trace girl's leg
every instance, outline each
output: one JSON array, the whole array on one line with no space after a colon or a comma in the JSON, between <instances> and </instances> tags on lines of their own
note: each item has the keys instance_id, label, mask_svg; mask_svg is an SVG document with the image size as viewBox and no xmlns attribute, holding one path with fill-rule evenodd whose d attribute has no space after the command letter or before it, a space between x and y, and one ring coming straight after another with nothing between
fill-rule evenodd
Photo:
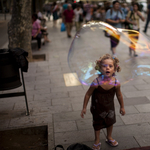
<instances>
[{"instance_id":1,"label":"girl's leg","mask_svg":"<svg viewBox=\"0 0 150 150\"><path fill-rule=\"evenodd\" d=\"M100 141L100 130L94 130L95 134L95 144L98 144Z\"/></svg>"},{"instance_id":2,"label":"girl's leg","mask_svg":"<svg viewBox=\"0 0 150 150\"><path fill-rule=\"evenodd\" d=\"M94 130L95 134L95 141L93 147L94 150L99 150L100 148L100 130Z\"/></svg>"},{"instance_id":3,"label":"girl's leg","mask_svg":"<svg viewBox=\"0 0 150 150\"><path fill-rule=\"evenodd\" d=\"M113 140L112 135L113 125L107 128L107 140L109 140L113 141L114 139ZM110 143L115 146L118 142L116 141L112 142Z\"/></svg>"},{"instance_id":4,"label":"girl's leg","mask_svg":"<svg viewBox=\"0 0 150 150\"><path fill-rule=\"evenodd\" d=\"M107 128L107 139L112 140L112 133L113 125Z\"/></svg>"}]
</instances>

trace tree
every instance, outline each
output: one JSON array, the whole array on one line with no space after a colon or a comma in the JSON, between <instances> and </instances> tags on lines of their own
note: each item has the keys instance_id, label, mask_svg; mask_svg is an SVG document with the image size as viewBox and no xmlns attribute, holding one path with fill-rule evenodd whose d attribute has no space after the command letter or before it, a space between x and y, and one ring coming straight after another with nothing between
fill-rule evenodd
<instances>
[{"instance_id":1,"label":"tree","mask_svg":"<svg viewBox=\"0 0 150 150\"><path fill-rule=\"evenodd\" d=\"M31 4L32 0L13 0L12 17L9 23L8 24L8 32L9 44L9 48L14 48L18 47L23 49L29 53L29 55L28 57L30 61L32 58L31 40L31 31L32 27L31 18Z\"/></svg>"}]
</instances>

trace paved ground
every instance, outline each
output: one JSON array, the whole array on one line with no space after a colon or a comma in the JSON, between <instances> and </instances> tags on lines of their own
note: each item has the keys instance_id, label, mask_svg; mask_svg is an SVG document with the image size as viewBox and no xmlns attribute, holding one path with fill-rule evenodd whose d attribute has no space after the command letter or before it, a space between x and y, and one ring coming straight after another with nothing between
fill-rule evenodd
<instances>
[{"instance_id":1,"label":"paved ground","mask_svg":"<svg viewBox=\"0 0 150 150\"><path fill-rule=\"evenodd\" d=\"M42 46L42 51L33 50L33 54L46 54L46 61L30 63L28 73L24 73L29 107L30 111L30 116L25 116L25 106L24 97L20 97L1 99L0 102L0 130L6 130L16 128L21 128L35 126L48 125L49 139L49 149L51 149L58 144L62 144L66 148L73 143L80 142L86 144L91 147L93 144L94 137L92 125L92 118L89 110L90 104L89 102L88 109L85 119L80 118L80 114L82 107L83 100L87 87L82 85L71 87L66 87L63 76L64 73L72 73L68 66L67 57L70 45L73 39L74 38L68 39L65 32L60 32L60 22L54 28L52 22L47 22L49 38L52 42ZM115 148L111 148L105 143L106 131L102 129L101 136L102 150L118 150L145 146L149 146L150 140L150 82L148 77L139 77L121 87L125 103L126 115L122 117L119 113L119 105L116 99L115 99L117 122L114 126L113 137L119 142L119 146ZM109 40L103 37L102 39L106 39L103 45L109 45ZM120 43L117 49L125 49L124 45ZM149 65L149 59L145 57L145 63ZM22 87L10 91L21 91ZM8 43L6 42L2 47L7 47ZM75 35L75 29L73 29L72 35ZM141 23L141 28L145 25ZM129 57L127 53L125 59ZM138 58L137 62L141 62ZM148 33L150 36L150 29ZM2 91L5 93L9 91Z\"/></svg>"}]
</instances>

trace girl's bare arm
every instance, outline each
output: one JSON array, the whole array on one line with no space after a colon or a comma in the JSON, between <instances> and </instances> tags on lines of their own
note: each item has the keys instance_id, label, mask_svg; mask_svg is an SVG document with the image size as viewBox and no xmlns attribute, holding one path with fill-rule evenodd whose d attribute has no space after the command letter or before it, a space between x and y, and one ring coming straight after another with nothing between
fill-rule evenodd
<instances>
[{"instance_id":1,"label":"girl's bare arm","mask_svg":"<svg viewBox=\"0 0 150 150\"><path fill-rule=\"evenodd\" d=\"M81 112L81 117L84 118L84 114L86 114L86 111L87 105L89 101L90 97L95 89L96 87L97 89L97 85L92 84L88 90L85 95L83 104L83 108Z\"/></svg>"},{"instance_id":2,"label":"girl's bare arm","mask_svg":"<svg viewBox=\"0 0 150 150\"><path fill-rule=\"evenodd\" d=\"M120 105L120 113L123 115L125 115L125 111L124 106L123 97L120 89L120 85L119 83L116 87L116 95Z\"/></svg>"},{"instance_id":3,"label":"girl's bare arm","mask_svg":"<svg viewBox=\"0 0 150 150\"><path fill-rule=\"evenodd\" d=\"M84 98L83 109L86 109L87 105L91 95L92 95L93 91L94 91L95 87L91 86L86 93Z\"/></svg>"},{"instance_id":4,"label":"girl's bare arm","mask_svg":"<svg viewBox=\"0 0 150 150\"><path fill-rule=\"evenodd\" d=\"M137 15L142 19L140 20L145 21L145 19L139 11L138 10Z\"/></svg>"}]
</instances>

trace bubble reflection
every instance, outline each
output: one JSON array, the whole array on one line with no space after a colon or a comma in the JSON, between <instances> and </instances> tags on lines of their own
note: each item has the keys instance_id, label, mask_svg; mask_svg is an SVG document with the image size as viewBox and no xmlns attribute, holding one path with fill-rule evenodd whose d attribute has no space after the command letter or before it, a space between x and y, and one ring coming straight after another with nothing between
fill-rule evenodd
<instances>
[{"instance_id":1,"label":"bubble reflection","mask_svg":"<svg viewBox=\"0 0 150 150\"><path fill-rule=\"evenodd\" d=\"M122 71L118 73L116 73L116 78L123 84L125 84L131 81L138 76L150 76L150 64L147 63L149 59L150 55L150 46L149 42L147 38L137 31L122 29L115 28L108 24L104 22L90 22L88 23L83 25L80 31L80 37L76 39L76 34L71 45L68 55L68 62L70 69L72 73L77 73L79 81L84 85L91 85L91 83L97 76L101 74L101 72L95 70L95 65L96 65L95 61L101 56L107 53L111 54L110 47L110 43L109 38L104 37L104 31L105 31L111 36L118 38L118 34L120 37L120 42L117 48L117 57L120 61L120 65L122 69ZM131 41L132 43L132 48L137 52L139 56L137 58L130 56L129 55L129 46L131 46ZM139 34L139 39L135 39L135 35Z\"/></svg>"}]
</instances>

